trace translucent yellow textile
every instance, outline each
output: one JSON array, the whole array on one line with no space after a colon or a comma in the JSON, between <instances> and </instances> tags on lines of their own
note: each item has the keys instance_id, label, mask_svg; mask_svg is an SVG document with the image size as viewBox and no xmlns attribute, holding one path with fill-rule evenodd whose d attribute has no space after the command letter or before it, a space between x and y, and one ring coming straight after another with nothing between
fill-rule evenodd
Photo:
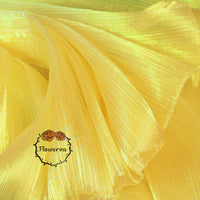
<instances>
[{"instance_id":1,"label":"translucent yellow textile","mask_svg":"<svg viewBox=\"0 0 200 200\"><path fill-rule=\"evenodd\" d=\"M116 1L96 0L68 0L60 1L56 0L10 1L0 0L0 186L0 200L119 200L200 200L200 34L200 3L196 0L183 0L188 3L139 0ZM42 161L37 156L35 149L38 136L48 129L65 133L70 139L72 152L65 162L54 167L50 161L45 166L43 160L56 160L61 161L65 159L63 153L44 151ZM53 142L46 142L49 148L53 147ZM54 143L61 145L54 137Z\"/></svg>"}]
</instances>

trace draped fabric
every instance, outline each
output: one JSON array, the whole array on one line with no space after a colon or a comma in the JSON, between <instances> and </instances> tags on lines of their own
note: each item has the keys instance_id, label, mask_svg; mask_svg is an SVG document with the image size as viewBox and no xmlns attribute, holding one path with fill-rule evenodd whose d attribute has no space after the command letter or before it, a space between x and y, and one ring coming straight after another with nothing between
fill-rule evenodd
<instances>
[{"instance_id":1,"label":"draped fabric","mask_svg":"<svg viewBox=\"0 0 200 200\"><path fill-rule=\"evenodd\" d=\"M185 0L181 2L172 1L144 0L111 1L99 0L68 0L60 1L54 0L8 1L0 0L0 200L87 200L91 199L110 200L200 200L200 61L200 4L198 0ZM43 165L35 154L35 149L34 145L39 135L48 129L56 131L62 131L70 139L72 151L66 162L60 164L56 167L49 165ZM56 152L44 152L43 157L47 160L64 160L63 154ZM47 141L49 149L53 143Z\"/></svg>"}]
</instances>

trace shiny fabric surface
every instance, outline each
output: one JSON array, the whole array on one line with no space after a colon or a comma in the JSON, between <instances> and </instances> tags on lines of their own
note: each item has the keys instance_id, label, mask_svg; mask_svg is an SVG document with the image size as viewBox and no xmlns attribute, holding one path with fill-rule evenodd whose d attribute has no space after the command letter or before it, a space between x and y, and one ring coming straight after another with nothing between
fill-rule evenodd
<instances>
[{"instance_id":1,"label":"shiny fabric surface","mask_svg":"<svg viewBox=\"0 0 200 200\"><path fill-rule=\"evenodd\" d=\"M0 199L5 200L91 200L200 200L200 55L200 3L196 0L185 0L181 2L172 1L144 0L111 1L99 0L68 0L60 1L54 0L10 1L0 0L0 161ZM35 154L34 144L39 134L49 129L61 131L71 138L72 152L66 162L54 167L42 164ZM42 155L47 159L63 160L63 154L46 152Z\"/></svg>"}]
</instances>

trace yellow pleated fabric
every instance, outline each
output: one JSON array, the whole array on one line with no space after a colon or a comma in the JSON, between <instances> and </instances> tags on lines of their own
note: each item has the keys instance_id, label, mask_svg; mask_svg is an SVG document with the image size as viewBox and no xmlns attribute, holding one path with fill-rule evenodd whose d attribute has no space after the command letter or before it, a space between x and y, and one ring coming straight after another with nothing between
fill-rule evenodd
<instances>
[{"instance_id":1,"label":"yellow pleated fabric","mask_svg":"<svg viewBox=\"0 0 200 200\"><path fill-rule=\"evenodd\" d=\"M200 5L198 0L180 2L170 1L145 0L113 1L58 0L10 1L0 0L0 162L0 199L5 200L187 200L196 200L200 199L200 66ZM37 156L36 145L37 138L46 130L62 131L70 140L72 151L66 162L62 163L65 158L63 154L58 152L43 152L42 159ZM49 163L45 165L44 160L56 160L62 162L55 167ZM47 142L49 148L53 148L53 143ZM54 143L61 145L54 137Z\"/></svg>"}]
</instances>

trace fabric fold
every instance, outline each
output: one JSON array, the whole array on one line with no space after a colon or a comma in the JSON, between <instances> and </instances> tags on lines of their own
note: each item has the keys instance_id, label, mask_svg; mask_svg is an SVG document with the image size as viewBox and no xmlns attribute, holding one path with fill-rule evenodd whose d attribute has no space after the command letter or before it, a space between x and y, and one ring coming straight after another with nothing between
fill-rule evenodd
<instances>
[{"instance_id":1,"label":"fabric fold","mask_svg":"<svg viewBox=\"0 0 200 200\"><path fill-rule=\"evenodd\" d=\"M43 0L39 2L11 1L7 2L0 0L1 5L0 10L0 196L4 199L34 199L85 200L89 199L114 200L143 199L141 200L196 199L200 198L199 161L199 134L200 98L199 94L200 68L199 54L200 50L200 10L191 8L187 3L174 2L159 2L153 5L153 1L130 1L124 2L117 0L115 4L110 1L78 1L74 0L59 2L51 0L48 5ZM42 159L38 157L36 145L42 133L47 130L61 131L70 139L72 150L69 158L65 160L66 154L49 152L45 151L41 153ZM48 148L52 148L54 144L62 148L62 143L54 137L53 142L42 141ZM61 161L56 167L46 164L43 160ZM199 6L196 2L191 1L191 5Z\"/></svg>"}]
</instances>

